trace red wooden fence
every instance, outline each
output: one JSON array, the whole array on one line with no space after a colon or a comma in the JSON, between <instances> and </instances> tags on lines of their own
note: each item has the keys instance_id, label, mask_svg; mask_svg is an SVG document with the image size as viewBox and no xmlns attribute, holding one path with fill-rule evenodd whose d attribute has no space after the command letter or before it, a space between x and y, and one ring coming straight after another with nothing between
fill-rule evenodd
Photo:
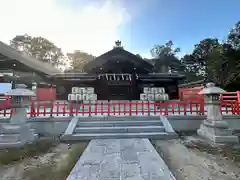
<instances>
[{"instance_id":1,"label":"red wooden fence","mask_svg":"<svg viewBox=\"0 0 240 180\"><path fill-rule=\"evenodd\" d=\"M39 101L52 101L56 100L56 88L50 87L52 88L37 88L36 91L36 99Z\"/></svg>"},{"instance_id":2,"label":"red wooden fence","mask_svg":"<svg viewBox=\"0 0 240 180\"><path fill-rule=\"evenodd\" d=\"M203 95L199 95L198 93L203 89L200 87L198 88L179 88L179 99L182 101L203 101ZM226 102L236 102L240 103L240 91L235 91L237 92L226 92L221 95L220 96L221 101Z\"/></svg>"},{"instance_id":3,"label":"red wooden fence","mask_svg":"<svg viewBox=\"0 0 240 180\"><path fill-rule=\"evenodd\" d=\"M114 102L107 102L97 101L93 103L90 102L88 103L79 104L67 102L48 103L34 102L30 105L30 110L28 113L29 117L43 116L93 116L98 115L115 116L121 116L128 115L126 116L151 115L202 115L206 114L203 101L196 102L176 101L156 102L142 101L128 102L124 101ZM220 109L223 114L240 115L240 104L236 102L222 102ZM10 116L11 113L15 113L13 109L9 110L5 107L4 110L0 111L0 116Z\"/></svg>"}]
</instances>

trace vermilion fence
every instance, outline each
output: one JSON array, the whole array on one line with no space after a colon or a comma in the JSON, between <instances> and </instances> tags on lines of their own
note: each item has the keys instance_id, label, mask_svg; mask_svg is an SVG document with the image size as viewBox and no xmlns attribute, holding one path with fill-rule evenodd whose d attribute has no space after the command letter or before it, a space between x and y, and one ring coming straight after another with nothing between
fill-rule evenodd
<instances>
[{"instance_id":1,"label":"vermilion fence","mask_svg":"<svg viewBox=\"0 0 240 180\"><path fill-rule=\"evenodd\" d=\"M7 96L0 96L0 102L1 100L0 106L0 110L5 108L9 107L11 98Z\"/></svg>"},{"instance_id":2,"label":"vermilion fence","mask_svg":"<svg viewBox=\"0 0 240 180\"><path fill-rule=\"evenodd\" d=\"M203 101L203 95L199 95L198 93L203 89L201 88L179 88L179 99L182 101ZM221 95L220 96L221 101L226 102L233 102L238 101L236 102L240 103L240 91L235 91L237 92L226 92Z\"/></svg>"},{"instance_id":3,"label":"vermilion fence","mask_svg":"<svg viewBox=\"0 0 240 180\"><path fill-rule=\"evenodd\" d=\"M143 101L124 101L112 102L104 101L86 102L77 104L65 101L66 102L57 102L49 103L33 102L27 110L29 117L37 117L41 116L46 117L54 117L77 116L136 116L163 115L206 115L206 108L204 105L203 101L196 102L176 101L157 102ZM222 102L220 109L223 114L236 115L240 115L240 104L235 102ZM4 108L0 113L0 117L9 117L13 112L14 114L14 109L10 109Z\"/></svg>"}]
</instances>

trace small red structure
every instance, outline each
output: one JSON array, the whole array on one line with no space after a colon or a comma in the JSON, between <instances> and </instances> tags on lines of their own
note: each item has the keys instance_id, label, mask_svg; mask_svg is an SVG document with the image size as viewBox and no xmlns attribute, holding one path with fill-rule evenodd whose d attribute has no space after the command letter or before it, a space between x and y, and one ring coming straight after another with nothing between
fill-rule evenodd
<instances>
[{"instance_id":1,"label":"small red structure","mask_svg":"<svg viewBox=\"0 0 240 180\"><path fill-rule=\"evenodd\" d=\"M36 91L36 100L39 101L55 101L56 99L56 88L52 87L46 87L44 88L37 88Z\"/></svg>"}]
</instances>

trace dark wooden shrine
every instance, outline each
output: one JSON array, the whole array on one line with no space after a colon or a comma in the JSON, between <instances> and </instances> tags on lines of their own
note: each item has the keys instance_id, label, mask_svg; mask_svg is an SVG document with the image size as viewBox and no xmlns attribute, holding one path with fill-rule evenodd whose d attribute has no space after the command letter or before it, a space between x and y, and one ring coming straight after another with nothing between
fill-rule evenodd
<instances>
[{"instance_id":1,"label":"dark wooden shrine","mask_svg":"<svg viewBox=\"0 0 240 180\"><path fill-rule=\"evenodd\" d=\"M184 79L185 76L174 73L153 73L153 65L141 58L123 49L120 41L117 41L115 47L111 50L96 58L92 61L85 65L84 69L85 73L77 73L77 72L57 74L51 77L52 82L57 85L58 99L67 99L69 93L71 93L71 87L94 87L99 100L140 100L140 93L142 93L144 87L164 87L166 91L169 95L170 99L178 99L178 81Z\"/></svg>"}]
</instances>

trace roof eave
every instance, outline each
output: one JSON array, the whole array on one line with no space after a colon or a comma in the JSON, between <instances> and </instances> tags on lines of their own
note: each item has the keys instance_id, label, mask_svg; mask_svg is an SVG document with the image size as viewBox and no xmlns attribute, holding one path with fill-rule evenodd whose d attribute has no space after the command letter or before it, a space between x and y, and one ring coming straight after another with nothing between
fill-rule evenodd
<instances>
[{"instance_id":1,"label":"roof eave","mask_svg":"<svg viewBox=\"0 0 240 180\"><path fill-rule=\"evenodd\" d=\"M61 71L54 67L49 64L42 62L41 61L37 59L24 54L20 52L0 41L0 54L2 54L7 57L11 59L16 60L25 65L30 67L31 68L49 75L54 74L62 72Z\"/></svg>"}]
</instances>

